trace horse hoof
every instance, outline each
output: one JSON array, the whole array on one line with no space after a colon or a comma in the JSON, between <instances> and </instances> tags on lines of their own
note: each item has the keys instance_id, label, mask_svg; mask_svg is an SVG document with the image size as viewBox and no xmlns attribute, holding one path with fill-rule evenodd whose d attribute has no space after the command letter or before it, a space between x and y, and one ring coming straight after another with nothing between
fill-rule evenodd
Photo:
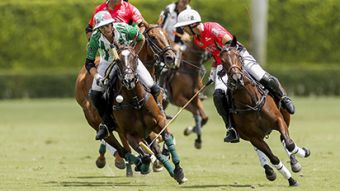
<instances>
[{"instance_id":1,"label":"horse hoof","mask_svg":"<svg viewBox=\"0 0 340 191\"><path fill-rule=\"evenodd\" d=\"M292 155L291 157L290 155L290 162L291 168L294 173L300 172L302 168L302 167L296 158Z\"/></svg>"},{"instance_id":2,"label":"horse hoof","mask_svg":"<svg viewBox=\"0 0 340 191\"><path fill-rule=\"evenodd\" d=\"M132 177L133 175L133 173L131 164L127 163L126 166L126 176L128 177Z\"/></svg>"},{"instance_id":3,"label":"horse hoof","mask_svg":"<svg viewBox=\"0 0 340 191\"><path fill-rule=\"evenodd\" d=\"M184 175L183 169L182 168L178 166L178 167L176 166L174 170L174 178L179 184L183 184L186 180L187 182L187 180Z\"/></svg>"},{"instance_id":4,"label":"horse hoof","mask_svg":"<svg viewBox=\"0 0 340 191\"><path fill-rule=\"evenodd\" d=\"M164 169L162 163L158 160L156 160L153 164L153 172L160 172Z\"/></svg>"},{"instance_id":5,"label":"horse hoof","mask_svg":"<svg viewBox=\"0 0 340 191\"><path fill-rule=\"evenodd\" d=\"M288 179L289 183L289 187L290 186L294 187L292 186L296 187L299 186L299 183L291 177L291 178Z\"/></svg>"},{"instance_id":6,"label":"horse hoof","mask_svg":"<svg viewBox=\"0 0 340 191\"><path fill-rule=\"evenodd\" d=\"M106 164L106 160L105 157L103 157L99 156L96 161L96 166L99 168L104 168Z\"/></svg>"},{"instance_id":7,"label":"horse hoof","mask_svg":"<svg viewBox=\"0 0 340 191\"><path fill-rule=\"evenodd\" d=\"M126 165L124 159L115 159L115 167L122 170L126 168Z\"/></svg>"},{"instance_id":8,"label":"horse hoof","mask_svg":"<svg viewBox=\"0 0 340 191\"><path fill-rule=\"evenodd\" d=\"M186 136L189 136L193 131L193 127L189 127L191 126L187 127L184 131L184 135Z\"/></svg>"},{"instance_id":9,"label":"horse hoof","mask_svg":"<svg viewBox=\"0 0 340 191\"><path fill-rule=\"evenodd\" d=\"M311 153L309 149L307 148L303 148L305 147L301 148L305 151L305 158L309 157Z\"/></svg>"},{"instance_id":10,"label":"horse hoof","mask_svg":"<svg viewBox=\"0 0 340 191\"><path fill-rule=\"evenodd\" d=\"M201 141L197 139L195 140L195 144L194 144L196 149L201 149L202 147L202 141Z\"/></svg>"},{"instance_id":11,"label":"horse hoof","mask_svg":"<svg viewBox=\"0 0 340 191\"><path fill-rule=\"evenodd\" d=\"M276 174L272 168L268 165L264 165L266 177L269 181L274 181L276 178Z\"/></svg>"}]
</instances>

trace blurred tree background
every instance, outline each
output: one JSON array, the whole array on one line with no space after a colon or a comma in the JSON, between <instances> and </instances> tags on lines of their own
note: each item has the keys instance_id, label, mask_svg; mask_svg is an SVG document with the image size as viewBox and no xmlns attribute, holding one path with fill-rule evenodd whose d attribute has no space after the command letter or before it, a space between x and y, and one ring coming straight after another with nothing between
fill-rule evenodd
<instances>
[{"instance_id":1,"label":"blurred tree background","mask_svg":"<svg viewBox=\"0 0 340 191\"><path fill-rule=\"evenodd\" d=\"M84 30L95 7L105 1L101 0L1 0L0 5L0 24L2 28L0 32L0 43L2 47L0 51L0 98L39 97L66 97L73 96L73 91L76 75L84 63L86 45L87 43ZM289 93L302 96L313 95L340 95L340 0L269 0L268 27L267 62L266 69L280 78L282 82L288 89ZM214 21L220 23L237 36L239 40L251 50L251 29L252 25L251 10L251 0L192 0L191 5L201 13L203 21ZM171 0L130 0L141 12L148 22L155 23L160 13Z\"/></svg>"}]
</instances>

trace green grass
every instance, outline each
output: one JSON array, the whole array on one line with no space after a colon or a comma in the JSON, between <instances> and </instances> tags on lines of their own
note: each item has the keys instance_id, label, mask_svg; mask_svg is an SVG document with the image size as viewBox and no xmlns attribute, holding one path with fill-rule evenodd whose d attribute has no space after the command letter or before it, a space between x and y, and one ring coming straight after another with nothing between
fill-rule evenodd
<instances>
[{"instance_id":1,"label":"green grass","mask_svg":"<svg viewBox=\"0 0 340 191\"><path fill-rule=\"evenodd\" d=\"M171 126L177 142L177 146L188 182L179 186L166 172L154 173L145 176L135 173L135 177L129 178L125 177L125 171L114 168L112 159L107 161L109 165L102 169L97 169L94 163L97 156L99 142L94 141L95 133L86 123L81 110L74 100L68 99L54 99L52 100L16 100L0 102L0 149L0 191L26 191L59 190L63 191L94 190L117 190L121 191L164 190L252 190L290 190L288 183L277 171L277 179L274 183L267 181L255 153L249 143L243 141L238 144L227 144L222 142L225 131L221 120L216 113L211 100L207 100L205 104L210 120L203 130L203 148L197 151L193 146L195 136L186 137L181 133L185 127L193 123L191 116L186 110ZM298 112L292 117L291 136L300 147L305 146L309 147L312 153L310 158L299 160L303 167L302 172L293 175L301 185L293 190L337 190L340 186L339 176L340 159L339 147L340 117L339 112L340 98L294 98ZM278 132L273 132L268 142L276 155L290 168L286 162L287 158L279 141ZM171 107L169 113L174 114L179 108Z\"/></svg>"}]
</instances>

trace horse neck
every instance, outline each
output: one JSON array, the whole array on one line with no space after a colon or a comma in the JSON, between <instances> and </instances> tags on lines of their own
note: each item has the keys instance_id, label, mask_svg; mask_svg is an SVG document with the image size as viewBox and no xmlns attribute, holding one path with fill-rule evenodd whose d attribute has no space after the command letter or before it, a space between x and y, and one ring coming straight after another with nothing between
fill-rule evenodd
<instances>
[{"instance_id":1,"label":"horse neck","mask_svg":"<svg viewBox=\"0 0 340 191\"><path fill-rule=\"evenodd\" d=\"M232 95L234 100L236 101L235 104L238 103L246 104L249 105L253 105L257 104L258 100L261 99L261 95L257 88L257 86L253 84L253 83L248 77L244 77L244 86L240 88L238 88L232 91Z\"/></svg>"},{"instance_id":2,"label":"horse neck","mask_svg":"<svg viewBox=\"0 0 340 191\"><path fill-rule=\"evenodd\" d=\"M124 86L121 80L118 79L116 82L114 92L115 90L114 94L119 94L123 96L124 98L124 102L130 102L136 96L140 99L144 97L145 92L144 87L140 81L138 81L135 88L131 90L129 90L125 87Z\"/></svg>"}]
</instances>

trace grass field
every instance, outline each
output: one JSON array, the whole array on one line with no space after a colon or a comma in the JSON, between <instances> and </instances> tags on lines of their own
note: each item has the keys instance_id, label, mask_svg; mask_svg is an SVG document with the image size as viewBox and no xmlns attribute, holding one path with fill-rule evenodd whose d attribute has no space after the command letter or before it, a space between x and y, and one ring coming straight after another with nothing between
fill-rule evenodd
<instances>
[{"instance_id":1,"label":"grass field","mask_svg":"<svg viewBox=\"0 0 340 191\"><path fill-rule=\"evenodd\" d=\"M193 120L187 111L182 113L172 125L172 130L176 138L178 151L182 160L182 165L189 181L183 185L179 185L164 172L150 174L145 176L135 173L135 177L129 178L125 177L125 171L114 168L112 160L108 160L108 165L103 169L97 169L94 162L97 156L99 143L94 140L95 132L86 124L82 111L73 99L55 99L51 100L17 100L0 102L0 191L29 191L56 190L60 191L101 190L137 191L182 190L289 190L288 183L276 170L278 176L275 182L267 181L256 154L248 142L242 141L238 144L230 144L222 143L225 131L221 121L212 105L212 100L207 100L205 104L210 120L203 130L203 146L201 150L196 150L193 145L195 136L185 137L182 132L185 127L192 124ZM293 116L290 135L300 147L305 146L309 147L312 153L309 159L298 159L303 167L302 172L293 175L301 185L293 190L339 190L340 186L340 139L339 135L340 131L340 98L294 98L298 112ZM290 168L285 154L278 138L278 132L273 132L268 141L275 154ZM172 107L167 113L174 114L179 108Z\"/></svg>"}]
</instances>

